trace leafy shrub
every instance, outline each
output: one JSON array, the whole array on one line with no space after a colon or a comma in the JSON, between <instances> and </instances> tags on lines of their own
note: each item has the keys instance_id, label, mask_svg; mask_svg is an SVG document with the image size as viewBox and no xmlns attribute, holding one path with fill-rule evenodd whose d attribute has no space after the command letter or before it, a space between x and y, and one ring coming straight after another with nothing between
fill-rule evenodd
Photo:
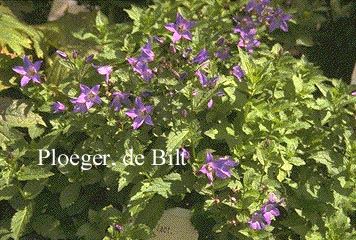
<instances>
[{"instance_id":1,"label":"leafy shrub","mask_svg":"<svg viewBox=\"0 0 356 240\"><path fill-rule=\"evenodd\" d=\"M279 10L277 4L260 19L255 12L243 9L248 1L158 1L147 9L133 7L127 11L134 23L110 25L104 15L98 11L95 32L77 31L73 35L80 40L90 40L96 52L93 58L84 47L79 52L62 49L55 56L47 57L44 73L28 63L22 68L12 66L19 74L11 89L21 96L15 100L4 93L1 97L0 140L1 154L0 203L2 208L0 235L3 239L29 239L41 237L52 239L148 239L164 210L177 206L193 209L192 221L202 239L351 239L355 237L355 116L355 98L351 95L352 89L341 81L324 77L319 70L304 58L296 59L277 42L273 36L288 36L285 26L270 33L273 20L267 17ZM40 154L47 154L44 149L54 149L57 155L110 154L105 166L96 166L94 162L76 165L52 164L52 158L39 162ZM152 162L154 149L171 150L173 161L182 150L187 164L153 166ZM143 156L146 163L124 164L123 157L130 154ZM244 30L238 17L251 16L257 34L252 33L248 24ZM33 82L37 71L46 77L41 84ZM19 82L24 76L32 79L21 89ZM282 14L286 22L294 24L299 21Z\"/></svg>"}]
</instances>

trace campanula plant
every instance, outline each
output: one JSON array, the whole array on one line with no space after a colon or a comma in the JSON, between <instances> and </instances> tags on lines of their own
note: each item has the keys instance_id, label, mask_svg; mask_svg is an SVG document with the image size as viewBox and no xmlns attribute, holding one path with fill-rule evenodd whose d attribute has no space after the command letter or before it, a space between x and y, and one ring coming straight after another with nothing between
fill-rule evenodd
<instances>
[{"instance_id":1,"label":"campanula plant","mask_svg":"<svg viewBox=\"0 0 356 240\"><path fill-rule=\"evenodd\" d=\"M353 88L337 80L325 78L320 70L303 57L298 59L289 54L288 47L274 41L273 34L287 37L300 20L293 15L293 10L277 1L262 0L240 1L156 1L147 10L134 6L126 11L133 22L113 24L100 12L96 14L94 29L83 29L72 34L82 43L73 49L63 47L50 56L32 63L28 54L23 57L24 66L13 66L13 87L22 98L14 100L1 96L0 141L0 198L4 216L1 220L0 236L5 239L33 239L38 238L61 239L150 239L156 234L155 228L165 209L183 207L192 211L191 221L201 239L349 239L355 238L355 130L356 99ZM39 149L48 149L48 156L38 165ZM157 162L155 156L163 151ZM63 164L53 164L53 159Z\"/></svg>"}]
</instances>

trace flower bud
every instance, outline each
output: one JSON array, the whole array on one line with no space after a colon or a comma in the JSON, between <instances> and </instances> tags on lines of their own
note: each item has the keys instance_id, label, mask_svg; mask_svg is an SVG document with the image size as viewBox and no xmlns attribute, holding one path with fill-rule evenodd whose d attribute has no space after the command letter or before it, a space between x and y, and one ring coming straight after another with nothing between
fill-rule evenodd
<instances>
[{"instance_id":1,"label":"flower bud","mask_svg":"<svg viewBox=\"0 0 356 240\"><path fill-rule=\"evenodd\" d=\"M74 50L73 49L72 54L73 59L76 59L77 58L79 53L78 50Z\"/></svg>"},{"instance_id":2,"label":"flower bud","mask_svg":"<svg viewBox=\"0 0 356 240\"><path fill-rule=\"evenodd\" d=\"M56 50L56 54L63 59L66 59L64 60L68 59L68 55L64 52L59 50Z\"/></svg>"},{"instance_id":3,"label":"flower bud","mask_svg":"<svg viewBox=\"0 0 356 240\"><path fill-rule=\"evenodd\" d=\"M90 55L85 58L85 62L86 64L90 64L92 61L94 57L94 54L92 54Z\"/></svg>"}]
</instances>

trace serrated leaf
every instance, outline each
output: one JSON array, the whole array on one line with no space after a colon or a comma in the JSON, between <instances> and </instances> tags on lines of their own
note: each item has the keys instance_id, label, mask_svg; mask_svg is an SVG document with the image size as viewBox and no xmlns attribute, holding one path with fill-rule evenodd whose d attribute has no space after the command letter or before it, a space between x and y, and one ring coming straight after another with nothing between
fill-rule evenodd
<instances>
[{"instance_id":1,"label":"serrated leaf","mask_svg":"<svg viewBox=\"0 0 356 240\"><path fill-rule=\"evenodd\" d=\"M84 237L84 239L89 240L93 240L102 239L104 234L100 231L95 224L87 223L85 224L84 224L78 228L76 235L80 237Z\"/></svg>"},{"instance_id":2,"label":"serrated leaf","mask_svg":"<svg viewBox=\"0 0 356 240\"><path fill-rule=\"evenodd\" d=\"M181 129L183 130L172 131L169 133L167 141L166 149L169 149L174 150L180 148L183 144L186 139L187 141L187 139L189 135L189 130L185 129Z\"/></svg>"},{"instance_id":3,"label":"serrated leaf","mask_svg":"<svg viewBox=\"0 0 356 240\"><path fill-rule=\"evenodd\" d=\"M147 224L150 228L154 228L158 222L162 215L164 210L165 204L165 200L162 196L156 195L148 202L148 203L144 209L138 214L136 223L138 224L142 223L143 224Z\"/></svg>"},{"instance_id":4,"label":"serrated leaf","mask_svg":"<svg viewBox=\"0 0 356 240\"><path fill-rule=\"evenodd\" d=\"M34 199L37 195L41 193L41 192L44 188L47 182L45 179L45 181L41 180L43 181L33 180L35 181L28 181L25 185L23 189L23 194L26 199Z\"/></svg>"},{"instance_id":5,"label":"serrated leaf","mask_svg":"<svg viewBox=\"0 0 356 240\"><path fill-rule=\"evenodd\" d=\"M17 179L21 181L34 180L48 178L54 175L52 172L45 167L44 166L32 165L30 166L22 166L19 170L17 174Z\"/></svg>"},{"instance_id":6,"label":"serrated leaf","mask_svg":"<svg viewBox=\"0 0 356 240\"><path fill-rule=\"evenodd\" d=\"M33 207L31 201L23 210L17 211L13 217L12 216L11 225L12 237L16 240L20 239L20 238L24 232L28 223L29 223L33 213Z\"/></svg>"},{"instance_id":7,"label":"serrated leaf","mask_svg":"<svg viewBox=\"0 0 356 240\"><path fill-rule=\"evenodd\" d=\"M35 51L38 57L43 57L43 52L40 46L42 41L43 34L39 31L37 31L34 27L21 23L11 11L10 9L0 4L0 23L1 27L0 38L0 44L6 45L10 47L16 54L21 56L25 53L25 49L29 49L33 48Z\"/></svg>"},{"instance_id":8,"label":"serrated leaf","mask_svg":"<svg viewBox=\"0 0 356 240\"><path fill-rule=\"evenodd\" d=\"M63 209L68 207L72 205L78 199L80 192L80 186L78 183L74 183L65 187L62 191L60 195L60 204Z\"/></svg>"},{"instance_id":9,"label":"serrated leaf","mask_svg":"<svg viewBox=\"0 0 356 240\"><path fill-rule=\"evenodd\" d=\"M132 4L132 8L130 9L124 9L124 10L134 22L135 26L139 26L136 24L139 24L141 16L143 12L143 9L137 7L133 5Z\"/></svg>"},{"instance_id":10,"label":"serrated leaf","mask_svg":"<svg viewBox=\"0 0 356 240\"><path fill-rule=\"evenodd\" d=\"M17 192L17 187L15 185L11 184L3 186L0 189L0 201L3 200L10 200Z\"/></svg>"},{"instance_id":11,"label":"serrated leaf","mask_svg":"<svg viewBox=\"0 0 356 240\"><path fill-rule=\"evenodd\" d=\"M295 166L299 166L304 165L306 164L304 160L298 157L293 157L289 159L288 162L293 165Z\"/></svg>"},{"instance_id":12,"label":"serrated leaf","mask_svg":"<svg viewBox=\"0 0 356 240\"><path fill-rule=\"evenodd\" d=\"M32 224L33 229L39 234L44 237L52 239L64 239L67 237L66 236L63 231L60 227L60 221L54 218L53 216L49 215L41 215L37 217L36 217Z\"/></svg>"},{"instance_id":13,"label":"serrated leaf","mask_svg":"<svg viewBox=\"0 0 356 240\"><path fill-rule=\"evenodd\" d=\"M206 131L205 130L204 134L212 139L216 139L215 138L218 133L218 130L216 129L210 129Z\"/></svg>"},{"instance_id":14,"label":"serrated leaf","mask_svg":"<svg viewBox=\"0 0 356 240\"><path fill-rule=\"evenodd\" d=\"M12 128L14 127L18 127L32 129L28 132L31 132L32 137L36 137L40 135L42 130L43 130L42 126L46 126L45 122L42 120L41 116L33 112L32 104L25 100L16 100L9 98L0 98L0 114L1 112L0 121L0 146L5 143L13 140L12 137L18 137Z\"/></svg>"},{"instance_id":15,"label":"serrated leaf","mask_svg":"<svg viewBox=\"0 0 356 240\"><path fill-rule=\"evenodd\" d=\"M293 75L292 79L295 90L296 93L300 93L302 91L303 87L303 81L300 77L294 76Z\"/></svg>"}]
</instances>

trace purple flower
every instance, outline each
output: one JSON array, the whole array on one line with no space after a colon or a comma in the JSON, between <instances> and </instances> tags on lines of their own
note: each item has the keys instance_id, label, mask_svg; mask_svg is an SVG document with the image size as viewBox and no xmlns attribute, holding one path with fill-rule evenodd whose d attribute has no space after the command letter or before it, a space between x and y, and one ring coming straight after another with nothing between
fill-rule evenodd
<instances>
[{"instance_id":1,"label":"purple flower","mask_svg":"<svg viewBox=\"0 0 356 240\"><path fill-rule=\"evenodd\" d=\"M279 216L280 214L278 207L280 203L284 201L282 199L280 202L276 202L274 193L269 196L269 201L263 205L261 211L264 217L267 224L271 224L271 219L272 221L273 216Z\"/></svg>"},{"instance_id":2,"label":"purple flower","mask_svg":"<svg viewBox=\"0 0 356 240\"><path fill-rule=\"evenodd\" d=\"M184 159L189 159L190 158L190 154L189 151L184 148L182 148L179 150L179 154L182 156L183 156Z\"/></svg>"},{"instance_id":3,"label":"purple flower","mask_svg":"<svg viewBox=\"0 0 356 240\"><path fill-rule=\"evenodd\" d=\"M241 67L240 65L237 65L233 67L231 73L237 78L239 82L241 82L243 77L245 76L245 72L244 71Z\"/></svg>"},{"instance_id":4,"label":"purple flower","mask_svg":"<svg viewBox=\"0 0 356 240\"><path fill-rule=\"evenodd\" d=\"M212 106L213 104L213 99L210 99L208 102L207 106L209 110Z\"/></svg>"},{"instance_id":5,"label":"purple flower","mask_svg":"<svg viewBox=\"0 0 356 240\"><path fill-rule=\"evenodd\" d=\"M147 44L141 48L141 55L136 58L128 58L127 60L132 67L135 72L139 73L142 78L148 83L153 77L154 75L152 69L149 68L148 63L154 60L155 56L151 48L151 39L149 39Z\"/></svg>"},{"instance_id":6,"label":"purple flower","mask_svg":"<svg viewBox=\"0 0 356 240\"><path fill-rule=\"evenodd\" d=\"M11 69L17 73L18 73L23 76L21 80L21 87L23 87L28 84L28 83L31 79L33 82L41 83L42 82L38 73L39 70L43 61L37 61L33 63L31 62L27 56L24 56L23 59L24 66L16 66Z\"/></svg>"},{"instance_id":7,"label":"purple flower","mask_svg":"<svg viewBox=\"0 0 356 240\"><path fill-rule=\"evenodd\" d=\"M85 58L85 63L89 64L90 63L93 61L94 55L95 54L92 54L88 56Z\"/></svg>"},{"instance_id":8,"label":"purple flower","mask_svg":"<svg viewBox=\"0 0 356 240\"><path fill-rule=\"evenodd\" d=\"M72 54L73 59L76 59L77 58L79 53L78 50L74 50L73 49Z\"/></svg>"},{"instance_id":9,"label":"purple flower","mask_svg":"<svg viewBox=\"0 0 356 240\"><path fill-rule=\"evenodd\" d=\"M131 105L131 102L128 97L129 97L130 93L124 93L116 91L112 94L113 98L111 102L111 107L114 107L114 111L119 111L121 108L121 103L122 103L128 106L129 105Z\"/></svg>"},{"instance_id":10,"label":"purple flower","mask_svg":"<svg viewBox=\"0 0 356 240\"><path fill-rule=\"evenodd\" d=\"M202 86L205 87L213 88L215 87L217 82L219 78L219 76L213 77L215 78L208 79L204 73L202 71L198 70L197 72L196 70L196 75L197 75Z\"/></svg>"},{"instance_id":11,"label":"purple flower","mask_svg":"<svg viewBox=\"0 0 356 240\"><path fill-rule=\"evenodd\" d=\"M126 115L133 119L134 119L133 125L132 126L134 130L139 128L144 122L149 125L153 126L154 125L152 121L151 116L148 114L152 111L153 107L154 106L144 106L140 98L138 97L136 97L135 102L135 106L137 107L125 112Z\"/></svg>"},{"instance_id":12,"label":"purple flower","mask_svg":"<svg viewBox=\"0 0 356 240\"><path fill-rule=\"evenodd\" d=\"M203 48L192 60L193 63L201 64L209 59L210 57L208 56L206 48Z\"/></svg>"},{"instance_id":13,"label":"purple flower","mask_svg":"<svg viewBox=\"0 0 356 240\"><path fill-rule=\"evenodd\" d=\"M150 69L147 63L142 61L140 61L136 58L129 58L127 59L130 64L135 72L139 73L142 78L148 83L153 77L154 75L152 69Z\"/></svg>"},{"instance_id":14,"label":"purple flower","mask_svg":"<svg viewBox=\"0 0 356 240\"><path fill-rule=\"evenodd\" d=\"M53 113L57 113L66 111L66 108L64 104L58 101L57 101L53 103L52 106Z\"/></svg>"},{"instance_id":15,"label":"purple flower","mask_svg":"<svg viewBox=\"0 0 356 240\"><path fill-rule=\"evenodd\" d=\"M355 91L351 93L352 96L356 96L356 91Z\"/></svg>"},{"instance_id":16,"label":"purple flower","mask_svg":"<svg viewBox=\"0 0 356 240\"><path fill-rule=\"evenodd\" d=\"M270 225L273 218L280 215L280 211L279 211L278 207L283 201L284 200L280 200L279 202L276 201L274 193L269 196L269 200L265 203L263 205L260 210L254 213L251 218L249 222L251 230L252 229L258 229L256 230L264 229L266 225Z\"/></svg>"},{"instance_id":17,"label":"purple flower","mask_svg":"<svg viewBox=\"0 0 356 240\"><path fill-rule=\"evenodd\" d=\"M251 229L260 230L265 228L266 224L265 220L263 216L260 212L255 212L252 216L248 223L249 223Z\"/></svg>"},{"instance_id":18,"label":"purple flower","mask_svg":"<svg viewBox=\"0 0 356 240\"><path fill-rule=\"evenodd\" d=\"M161 38L157 36L154 36L153 38L157 43L162 44L164 43L164 40Z\"/></svg>"},{"instance_id":19,"label":"purple flower","mask_svg":"<svg viewBox=\"0 0 356 240\"><path fill-rule=\"evenodd\" d=\"M195 22L193 21L188 21L184 19L180 13L177 13L176 18L176 22L174 23L169 23L165 25L165 28L170 31L173 32L173 43L174 43L180 40L182 37L186 39L191 41L192 39L192 33L191 35L190 30L195 24Z\"/></svg>"},{"instance_id":20,"label":"purple flower","mask_svg":"<svg viewBox=\"0 0 356 240\"><path fill-rule=\"evenodd\" d=\"M95 67L97 71L100 75L105 75L105 80L106 84L109 84L110 73L111 75L113 68L112 70L112 66L107 65L103 66L99 67L100 66Z\"/></svg>"},{"instance_id":21,"label":"purple flower","mask_svg":"<svg viewBox=\"0 0 356 240\"><path fill-rule=\"evenodd\" d=\"M255 28L255 25L251 18L248 16L245 16L241 17L233 17L233 19L236 24L236 26L234 30L232 31L235 33L239 33L243 32L248 33L251 29Z\"/></svg>"},{"instance_id":22,"label":"purple flower","mask_svg":"<svg viewBox=\"0 0 356 240\"><path fill-rule=\"evenodd\" d=\"M153 51L152 50L151 43L151 39L149 39L147 44L144 45L141 49L141 54L138 58L138 61L149 62L153 61L155 57L155 55Z\"/></svg>"},{"instance_id":23,"label":"purple flower","mask_svg":"<svg viewBox=\"0 0 356 240\"><path fill-rule=\"evenodd\" d=\"M268 17L267 19L269 22L269 28L270 32L273 32L275 29L280 28L282 31L287 32L288 32L288 28L287 21L288 21L293 17L290 15L284 14L280 8L278 7L276 11L274 12L272 16Z\"/></svg>"},{"instance_id":24,"label":"purple flower","mask_svg":"<svg viewBox=\"0 0 356 240\"><path fill-rule=\"evenodd\" d=\"M63 59L66 59L64 60L68 59L68 55L64 52L59 50L56 50L56 54Z\"/></svg>"},{"instance_id":25,"label":"purple flower","mask_svg":"<svg viewBox=\"0 0 356 240\"><path fill-rule=\"evenodd\" d=\"M209 183L212 184L213 182L213 174L219 178L223 179L231 177L231 175L230 168L238 165L237 164L237 163L233 161L228 158L219 158L215 161L213 161L213 157L211 153L207 151L206 156L206 162L199 171L206 175L209 179Z\"/></svg>"},{"instance_id":26,"label":"purple flower","mask_svg":"<svg viewBox=\"0 0 356 240\"><path fill-rule=\"evenodd\" d=\"M222 60L223 60L227 59L231 57L230 52L230 48L227 46L223 46L225 47L222 47L219 51L215 53L215 56L221 59Z\"/></svg>"},{"instance_id":27,"label":"purple flower","mask_svg":"<svg viewBox=\"0 0 356 240\"><path fill-rule=\"evenodd\" d=\"M249 12L250 12L254 10L258 15L261 15L262 11L263 11L264 7L270 4L270 0L250 0L250 2L246 5L245 10Z\"/></svg>"},{"instance_id":28,"label":"purple flower","mask_svg":"<svg viewBox=\"0 0 356 240\"><path fill-rule=\"evenodd\" d=\"M192 52L192 48L191 47L187 47L182 54L183 59L184 58L187 58L190 53Z\"/></svg>"},{"instance_id":29,"label":"purple flower","mask_svg":"<svg viewBox=\"0 0 356 240\"><path fill-rule=\"evenodd\" d=\"M101 100L99 96L98 97L98 93L100 86L101 85L97 85L92 88L90 88L84 84L80 84L81 94L75 99L70 99L71 103L75 104L73 112L79 112L84 113L90 109L95 103L100 104Z\"/></svg>"},{"instance_id":30,"label":"purple flower","mask_svg":"<svg viewBox=\"0 0 356 240\"><path fill-rule=\"evenodd\" d=\"M114 229L119 232L121 232L123 229L123 227L119 224L114 224Z\"/></svg>"},{"instance_id":31,"label":"purple flower","mask_svg":"<svg viewBox=\"0 0 356 240\"><path fill-rule=\"evenodd\" d=\"M253 53L253 47L256 47L260 45L260 43L258 40L254 39L254 37L256 33L256 29L251 29L248 33L242 32L240 33L241 37L241 38L238 44L238 47L245 48L249 53Z\"/></svg>"}]
</instances>

